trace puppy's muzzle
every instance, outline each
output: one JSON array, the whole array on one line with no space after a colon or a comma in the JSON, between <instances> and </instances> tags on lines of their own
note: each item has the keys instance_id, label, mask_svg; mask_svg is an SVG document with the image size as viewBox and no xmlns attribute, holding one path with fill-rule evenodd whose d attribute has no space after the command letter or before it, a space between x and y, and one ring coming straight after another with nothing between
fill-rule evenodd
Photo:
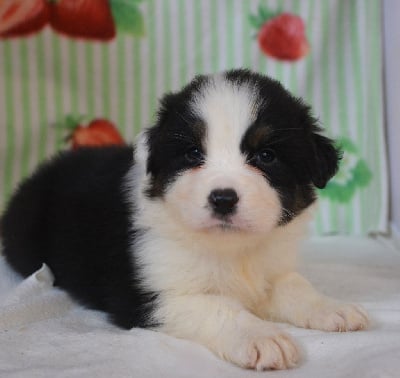
<instances>
[{"instance_id":1,"label":"puppy's muzzle","mask_svg":"<svg viewBox=\"0 0 400 378\"><path fill-rule=\"evenodd\" d=\"M212 190L208 198L208 201L215 214L221 216L225 216L230 215L234 213L236 209L236 204L238 203L239 199L238 195L237 195L236 191L230 188L224 189L218 189Z\"/></svg>"}]
</instances>

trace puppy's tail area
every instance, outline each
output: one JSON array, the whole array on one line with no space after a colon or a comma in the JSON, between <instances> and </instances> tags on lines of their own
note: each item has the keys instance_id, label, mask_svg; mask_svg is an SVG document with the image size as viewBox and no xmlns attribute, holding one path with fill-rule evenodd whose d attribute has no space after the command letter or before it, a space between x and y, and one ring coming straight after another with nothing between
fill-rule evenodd
<instances>
[{"instance_id":1,"label":"puppy's tail area","mask_svg":"<svg viewBox=\"0 0 400 378\"><path fill-rule=\"evenodd\" d=\"M27 277L42 267L43 262L42 249L38 242L40 239L39 234L44 231L40 229L41 222L37 217L36 205L34 201L28 201L28 205L20 196L16 196L10 203L0 220L0 242L2 246L2 254L5 256L6 260L16 272L20 273L23 277Z\"/></svg>"}]
</instances>

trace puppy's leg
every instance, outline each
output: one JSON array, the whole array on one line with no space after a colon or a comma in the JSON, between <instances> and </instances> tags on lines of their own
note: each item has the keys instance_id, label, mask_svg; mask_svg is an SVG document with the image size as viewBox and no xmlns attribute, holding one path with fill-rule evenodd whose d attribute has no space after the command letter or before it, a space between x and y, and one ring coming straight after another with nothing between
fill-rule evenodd
<instances>
[{"instance_id":1,"label":"puppy's leg","mask_svg":"<svg viewBox=\"0 0 400 378\"><path fill-rule=\"evenodd\" d=\"M258 370L273 369L285 369L295 366L299 360L299 351L289 336L277 328L273 323L261 320L247 311L240 303L227 297L211 295L193 295L165 299L158 314L163 323L161 330L176 337L192 340L204 345L220 357L245 368L250 368Z\"/></svg>"},{"instance_id":2,"label":"puppy's leg","mask_svg":"<svg viewBox=\"0 0 400 378\"><path fill-rule=\"evenodd\" d=\"M317 292L308 281L299 274L292 272L281 277L273 283L272 292L269 304L266 310L266 316L271 319L290 323L300 327L316 329L327 331L355 331L367 328L369 323L368 316L363 308L357 305L351 304L345 304L322 295Z\"/></svg>"}]
</instances>

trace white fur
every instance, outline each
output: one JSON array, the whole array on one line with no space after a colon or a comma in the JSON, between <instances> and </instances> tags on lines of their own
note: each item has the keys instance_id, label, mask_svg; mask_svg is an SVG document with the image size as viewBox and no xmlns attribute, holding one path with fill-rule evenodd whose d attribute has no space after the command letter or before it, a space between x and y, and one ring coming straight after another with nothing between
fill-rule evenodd
<instances>
[{"instance_id":1,"label":"white fur","mask_svg":"<svg viewBox=\"0 0 400 378\"><path fill-rule=\"evenodd\" d=\"M249 168L239 148L241 138L254 119L256 107L266 105L259 103L251 88L245 86L238 89L218 75L193 102L193 112L198 113L207 123L206 160L204 167L186 172L176 179L168 189L164 199L149 200L143 193L148 184L145 168L147 156L145 135L139 138L136 153L136 164L127 175L127 185L137 211L133 220L136 226L147 230L135 243L135 255L143 269L142 283L145 288L160 293L158 307L153 319L161 324L161 330L175 336L200 342L221 357L243 367L258 369L281 369L296 366L300 357L298 349L290 337L273 324L271 320L290 322L298 326L333 331L357 330L367 326L368 320L364 311L357 306L340 304L319 294L305 279L296 273L296 254L299 243L305 234L313 209L308 209L285 226L276 226L282 211L278 194L255 169ZM238 210L232 220L234 227L230 230L220 230L220 221L213 218L206 201L210 191L217 188L233 188L239 195Z\"/></svg>"}]
</instances>

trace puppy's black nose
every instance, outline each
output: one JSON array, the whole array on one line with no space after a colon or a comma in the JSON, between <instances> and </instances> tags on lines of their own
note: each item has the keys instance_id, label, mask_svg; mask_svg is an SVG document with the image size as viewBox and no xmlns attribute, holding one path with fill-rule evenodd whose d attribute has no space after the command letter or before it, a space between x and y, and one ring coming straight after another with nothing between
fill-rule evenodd
<instances>
[{"instance_id":1,"label":"puppy's black nose","mask_svg":"<svg viewBox=\"0 0 400 378\"><path fill-rule=\"evenodd\" d=\"M226 215L230 214L234 211L235 207L239 200L237 193L233 189L227 188L229 189L216 189L211 192L208 198L209 203L216 214L222 215Z\"/></svg>"}]
</instances>

